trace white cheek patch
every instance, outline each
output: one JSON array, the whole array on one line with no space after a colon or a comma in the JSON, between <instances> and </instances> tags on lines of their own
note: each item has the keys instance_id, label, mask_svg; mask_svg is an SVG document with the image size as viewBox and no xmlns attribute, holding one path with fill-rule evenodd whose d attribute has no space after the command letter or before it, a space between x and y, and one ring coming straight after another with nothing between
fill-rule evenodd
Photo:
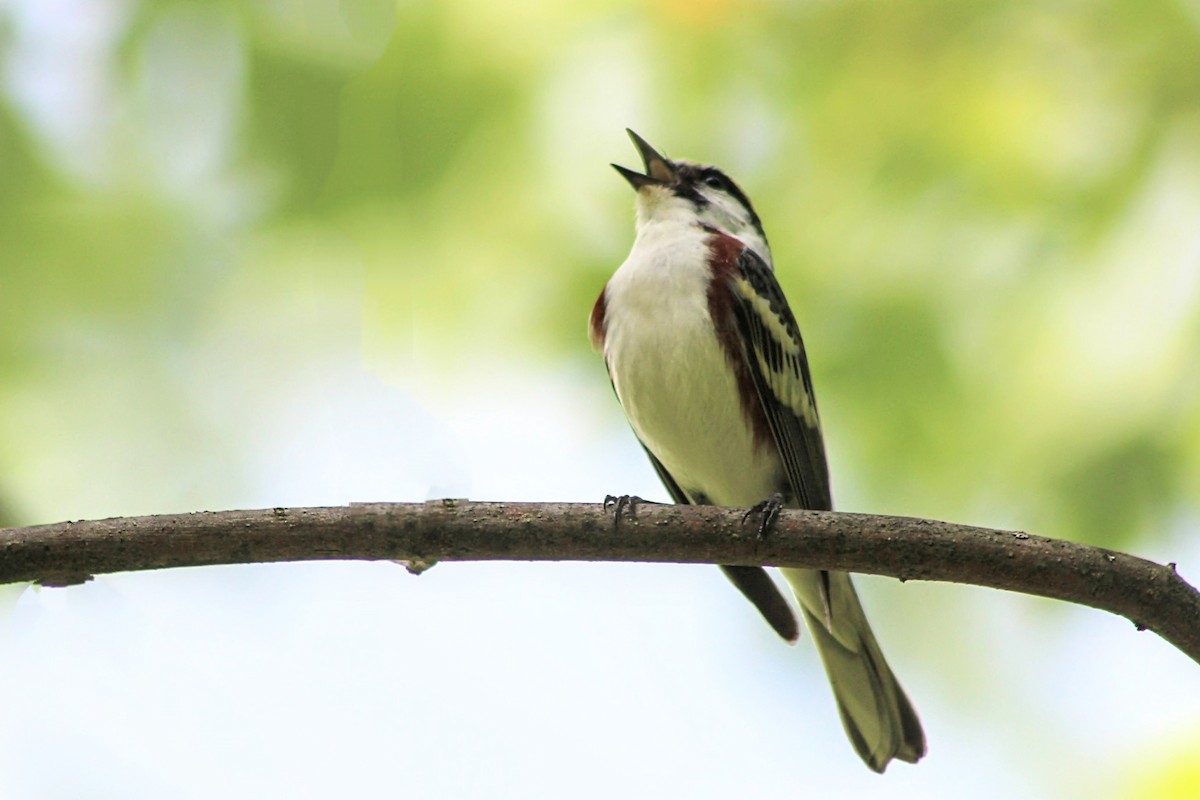
<instances>
[{"instance_id":1,"label":"white cheek patch","mask_svg":"<svg viewBox=\"0 0 1200 800\"><path fill-rule=\"evenodd\" d=\"M748 216L746 210L734 199L723 193L709 193L704 196L710 203L700 214L701 219L708 224L742 241L753 250L768 266L772 266L773 261L767 242Z\"/></svg>"}]
</instances>

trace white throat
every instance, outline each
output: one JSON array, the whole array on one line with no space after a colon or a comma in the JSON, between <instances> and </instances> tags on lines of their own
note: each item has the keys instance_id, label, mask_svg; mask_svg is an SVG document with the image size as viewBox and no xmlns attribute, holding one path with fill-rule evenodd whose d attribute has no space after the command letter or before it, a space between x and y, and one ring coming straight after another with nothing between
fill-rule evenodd
<instances>
[{"instance_id":1,"label":"white throat","mask_svg":"<svg viewBox=\"0 0 1200 800\"><path fill-rule=\"evenodd\" d=\"M634 252L647 231L657 225L668 226L659 230L671 231L671 235L681 235L679 225L689 227L707 225L742 241L773 269L773 261L770 249L765 239L753 225L743 221L733 212L724 208L720 203L712 203L701 215L690 201L677 197L668 187L648 185L638 191L636 205L636 228L638 241L635 241Z\"/></svg>"}]
</instances>

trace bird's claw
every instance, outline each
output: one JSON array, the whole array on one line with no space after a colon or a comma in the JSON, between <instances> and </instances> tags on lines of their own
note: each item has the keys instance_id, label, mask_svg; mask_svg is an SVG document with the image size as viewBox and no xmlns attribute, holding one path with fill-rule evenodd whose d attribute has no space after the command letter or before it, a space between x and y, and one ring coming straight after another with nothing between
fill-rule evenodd
<instances>
[{"instance_id":1,"label":"bird's claw","mask_svg":"<svg viewBox=\"0 0 1200 800\"><path fill-rule=\"evenodd\" d=\"M780 512L784 507L784 499L781 494L776 493L749 508L743 516L742 522L744 526L752 516L759 515L756 538L760 540L765 539L770 532Z\"/></svg>"},{"instance_id":2,"label":"bird's claw","mask_svg":"<svg viewBox=\"0 0 1200 800\"><path fill-rule=\"evenodd\" d=\"M602 506L605 511L612 511L614 529L619 528L622 514L623 512L630 520L636 520L636 504L647 502L640 497L633 495L606 495Z\"/></svg>"}]
</instances>

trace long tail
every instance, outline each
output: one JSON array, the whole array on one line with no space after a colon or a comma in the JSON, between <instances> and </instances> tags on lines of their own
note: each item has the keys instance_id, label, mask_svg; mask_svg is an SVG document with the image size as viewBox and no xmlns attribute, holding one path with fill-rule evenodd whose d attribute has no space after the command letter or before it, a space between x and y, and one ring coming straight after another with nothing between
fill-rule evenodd
<instances>
[{"instance_id":1,"label":"long tail","mask_svg":"<svg viewBox=\"0 0 1200 800\"><path fill-rule=\"evenodd\" d=\"M925 736L915 710L886 662L867 620L848 573L800 569L782 569L783 573L796 595L830 680L844 727L856 751L871 769L882 773L892 758L915 764L926 752Z\"/></svg>"}]
</instances>

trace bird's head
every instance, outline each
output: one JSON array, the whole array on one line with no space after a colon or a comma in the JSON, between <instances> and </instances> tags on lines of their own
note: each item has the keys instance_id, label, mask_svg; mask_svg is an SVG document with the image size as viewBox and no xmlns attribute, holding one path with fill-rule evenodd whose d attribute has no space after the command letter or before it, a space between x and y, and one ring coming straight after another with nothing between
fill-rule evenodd
<instances>
[{"instance_id":1,"label":"bird's head","mask_svg":"<svg viewBox=\"0 0 1200 800\"><path fill-rule=\"evenodd\" d=\"M637 190L637 211L639 227L661 221L677 221L709 226L730 234L744 241L770 264L770 251L760 220L748 198L731 178L718 168L682 160L671 160L662 155L631 129L627 131L643 159L645 172L641 173L616 164L611 165Z\"/></svg>"}]
</instances>

